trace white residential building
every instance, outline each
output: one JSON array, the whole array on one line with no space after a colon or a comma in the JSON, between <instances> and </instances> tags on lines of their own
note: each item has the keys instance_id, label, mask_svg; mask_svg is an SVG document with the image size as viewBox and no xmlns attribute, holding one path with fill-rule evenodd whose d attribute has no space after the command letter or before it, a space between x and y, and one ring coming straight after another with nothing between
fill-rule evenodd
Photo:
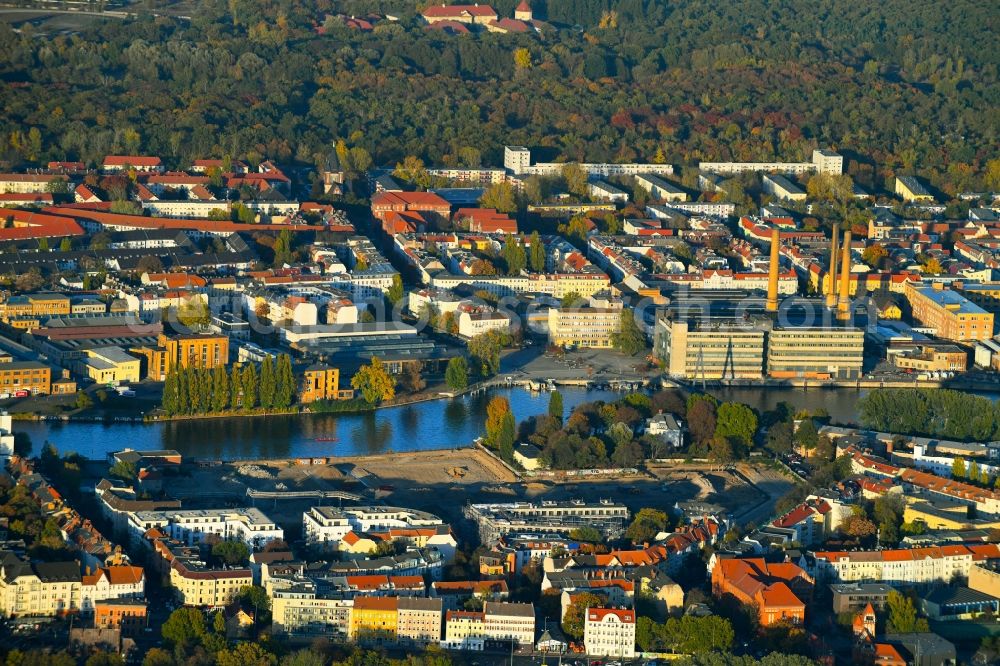
<instances>
[{"instance_id":1,"label":"white residential building","mask_svg":"<svg viewBox=\"0 0 1000 666\"><path fill-rule=\"evenodd\" d=\"M879 582L897 586L925 585L951 582L954 577L967 578L972 565L1000 561L1000 548L995 544L983 544L967 545L956 544L942 546L876 551L841 551L833 552L821 551L813 553L811 557L804 556L799 564L818 580L843 583L856 582Z\"/></svg>"},{"instance_id":2,"label":"white residential building","mask_svg":"<svg viewBox=\"0 0 1000 666\"><path fill-rule=\"evenodd\" d=\"M145 583L143 567L134 566L112 566L98 569L92 574L88 573L82 576L80 611L84 613L93 613L95 603L111 599L133 599L140 600L145 599Z\"/></svg>"},{"instance_id":3,"label":"white residential building","mask_svg":"<svg viewBox=\"0 0 1000 666\"><path fill-rule=\"evenodd\" d=\"M307 544L325 545L334 549L348 533L386 532L393 529L404 528L433 527L446 525L439 517L426 512L398 507L364 506L343 508L320 506L311 508L303 514L303 533Z\"/></svg>"},{"instance_id":4,"label":"white residential building","mask_svg":"<svg viewBox=\"0 0 1000 666\"><path fill-rule=\"evenodd\" d=\"M635 657L636 618L634 610L603 608L588 608L585 615L584 638L586 653L590 656L606 656L621 659L630 659Z\"/></svg>"},{"instance_id":5,"label":"white residential building","mask_svg":"<svg viewBox=\"0 0 1000 666\"><path fill-rule=\"evenodd\" d=\"M483 616L483 631L486 638L496 640L515 640L522 646L533 645L535 636L535 613L533 605L529 603L515 603L486 601L484 605Z\"/></svg>"},{"instance_id":6,"label":"white residential building","mask_svg":"<svg viewBox=\"0 0 1000 666\"><path fill-rule=\"evenodd\" d=\"M229 509L186 510L170 511L143 511L132 514L129 519L129 530L140 537L153 527L158 528L171 538L193 545L201 542L209 535L216 535L222 538L242 541L252 548L258 548L273 540L284 539L283 530L260 510L255 508L235 508Z\"/></svg>"},{"instance_id":7,"label":"white residential building","mask_svg":"<svg viewBox=\"0 0 1000 666\"><path fill-rule=\"evenodd\" d=\"M651 199L672 202L684 202L688 201L688 196L686 192L672 184L662 179L652 175L644 174L635 177L635 181L638 186L650 194Z\"/></svg>"},{"instance_id":8,"label":"white residential building","mask_svg":"<svg viewBox=\"0 0 1000 666\"><path fill-rule=\"evenodd\" d=\"M483 333L495 330L509 332L511 328L511 321L509 316L497 311L469 312L465 311L458 315L458 331L460 336L469 339Z\"/></svg>"}]
</instances>

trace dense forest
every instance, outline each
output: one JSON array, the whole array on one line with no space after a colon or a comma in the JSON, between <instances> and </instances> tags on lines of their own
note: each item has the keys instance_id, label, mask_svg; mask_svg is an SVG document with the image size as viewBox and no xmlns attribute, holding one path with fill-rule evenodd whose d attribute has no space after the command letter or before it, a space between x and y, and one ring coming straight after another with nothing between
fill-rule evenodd
<instances>
[{"instance_id":1,"label":"dense forest","mask_svg":"<svg viewBox=\"0 0 1000 666\"><path fill-rule=\"evenodd\" d=\"M1000 173L987 174L986 162L997 157L1000 112L1000 51L992 47L997 11L991 3L890 0L880 3L745 0L723 4L691 0L533 0L536 13L553 27L539 35L485 34L454 36L424 29L411 0L290 0L208 0L193 4L190 20L148 14L129 21L107 20L73 35L38 35L30 24L18 32L0 25L3 159L13 168L53 158L94 161L111 152L159 154L178 167L195 157L215 156L319 164L338 138L369 151L376 164L393 164L410 154L436 164L499 163L505 142L535 147L539 159L661 161L684 165L706 160L807 159L812 148L830 146L847 154L849 171L862 186L882 188L894 172L923 175L946 195L965 189L1000 188ZM348 29L333 15L391 11L399 21L377 21L372 32ZM510 15L516 0L493 2L500 15Z\"/></svg>"}]
</instances>

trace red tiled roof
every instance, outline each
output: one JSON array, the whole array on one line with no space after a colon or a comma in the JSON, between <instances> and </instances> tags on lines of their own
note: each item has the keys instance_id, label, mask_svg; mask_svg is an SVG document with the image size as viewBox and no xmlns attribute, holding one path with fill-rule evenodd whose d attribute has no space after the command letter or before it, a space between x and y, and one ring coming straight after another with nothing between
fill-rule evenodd
<instances>
[{"instance_id":1,"label":"red tiled roof","mask_svg":"<svg viewBox=\"0 0 1000 666\"><path fill-rule=\"evenodd\" d=\"M146 167L161 166L161 158L153 156L132 156L110 155L105 157L103 164L105 166L124 166L128 165L138 167L142 166Z\"/></svg>"},{"instance_id":2,"label":"red tiled roof","mask_svg":"<svg viewBox=\"0 0 1000 666\"><path fill-rule=\"evenodd\" d=\"M71 218L60 215L13 209L0 210L0 220L12 219L14 223L12 227L0 229L0 241L18 240L47 237L78 236L84 234L82 227ZM50 211L46 207L43 211Z\"/></svg>"},{"instance_id":3,"label":"red tiled roof","mask_svg":"<svg viewBox=\"0 0 1000 666\"><path fill-rule=\"evenodd\" d=\"M51 193L0 193L0 202L29 203L53 203L53 197Z\"/></svg>"},{"instance_id":4,"label":"red tiled roof","mask_svg":"<svg viewBox=\"0 0 1000 666\"><path fill-rule=\"evenodd\" d=\"M630 624L635 622L635 616L634 611L625 609L599 608L589 608L587 611L587 621L601 621L610 614L615 616L624 623Z\"/></svg>"},{"instance_id":5,"label":"red tiled roof","mask_svg":"<svg viewBox=\"0 0 1000 666\"><path fill-rule=\"evenodd\" d=\"M317 231L319 227L302 224L248 224L200 219L182 219L160 218L104 212L101 208L109 208L110 204L96 208L97 204L70 204L45 207L43 212L69 216L111 227L121 226L148 229L189 229L209 233L225 233L287 230L294 232ZM66 234L50 234L54 235L68 235Z\"/></svg>"},{"instance_id":6,"label":"red tiled roof","mask_svg":"<svg viewBox=\"0 0 1000 666\"><path fill-rule=\"evenodd\" d=\"M448 6L443 5L433 5L424 10L423 16L433 18L444 18L461 16L466 13L472 16L484 17L491 16L496 16L497 12L489 5L454 5Z\"/></svg>"},{"instance_id":7,"label":"red tiled roof","mask_svg":"<svg viewBox=\"0 0 1000 666\"><path fill-rule=\"evenodd\" d=\"M353 608L356 610L396 610L398 599L395 597L372 597L362 596L355 598Z\"/></svg>"}]
</instances>

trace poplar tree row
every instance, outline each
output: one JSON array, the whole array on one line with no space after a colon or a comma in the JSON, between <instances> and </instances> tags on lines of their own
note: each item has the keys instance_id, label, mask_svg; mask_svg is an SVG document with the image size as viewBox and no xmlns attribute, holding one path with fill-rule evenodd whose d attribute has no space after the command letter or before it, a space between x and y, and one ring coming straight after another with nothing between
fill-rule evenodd
<instances>
[{"instance_id":1,"label":"poplar tree row","mask_svg":"<svg viewBox=\"0 0 1000 666\"><path fill-rule=\"evenodd\" d=\"M162 407L167 415L192 415L231 410L272 409L288 409L296 398L296 380L292 370L290 357L283 353L275 361L269 356L261 363L259 373L255 364L233 365L228 372L225 367L219 366L213 369L186 367L172 369L165 379L163 392Z\"/></svg>"}]
</instances>

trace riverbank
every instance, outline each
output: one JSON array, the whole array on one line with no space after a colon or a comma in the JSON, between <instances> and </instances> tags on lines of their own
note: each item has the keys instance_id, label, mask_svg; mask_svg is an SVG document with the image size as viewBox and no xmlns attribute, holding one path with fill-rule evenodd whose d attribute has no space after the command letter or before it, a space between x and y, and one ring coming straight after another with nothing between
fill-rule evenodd
<instances>
[{"instance_id":1,"label":"riverbank","mask_svg":"<svg viewBox=\"0 0 1000 666\"><path fill-rule=\"evenodd\" d=\"M703 387L707 388L772 389L848 389L859 390L881 388L917 388L921 389L944 388L964 391L987 392L1000 392L1000 383L982 380L967 379L960 376L946 379L890 379L868 378L847 380L794 378L788 379L715 379L702 381L697 379L664 379L663 383L685 390L699 390Z\"/></svg>"}]
</instances>

